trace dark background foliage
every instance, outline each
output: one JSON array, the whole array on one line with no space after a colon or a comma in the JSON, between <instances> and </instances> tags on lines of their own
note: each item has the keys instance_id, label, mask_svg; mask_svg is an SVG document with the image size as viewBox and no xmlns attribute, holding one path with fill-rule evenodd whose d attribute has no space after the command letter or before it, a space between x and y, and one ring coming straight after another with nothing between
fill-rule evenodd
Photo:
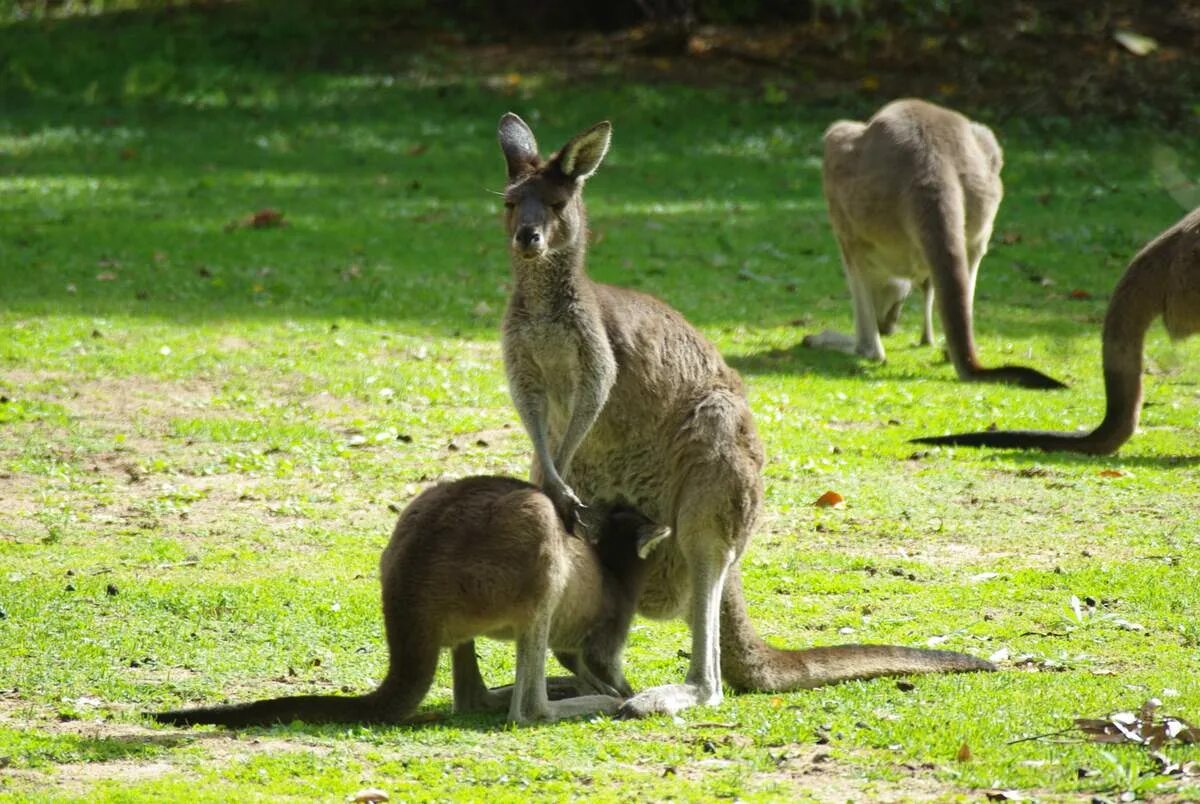
<instances>
[{"instance_id":1,"label":"dark background foliage","mask_svg":"<svg viewBox=\"0 0 1200 804\"><path fill-rule=\"evenodd\" d=\"M851 94L869 109L885 98L911 93L999 115L1143 117L1171 125L1195 124L1200 97L1200 4L1187 0L1073 2L1069 0L819 0L811 3L780 0L455 0L248 0L244 2L205 2L0 0L0 97L9 103L51 100L73 104L140 102L167 94L186 96L218 85L231 92L263 71L285 74L308 70L402 70L418 52L449 61L524 71L549 70L565 75L618 72L643 80L672 80L768 87L767 98L831 99L843 106ZM1153 51L1138 55L1118 40L1123 31L1153 40Z\"/></svg>"}]
</instances>

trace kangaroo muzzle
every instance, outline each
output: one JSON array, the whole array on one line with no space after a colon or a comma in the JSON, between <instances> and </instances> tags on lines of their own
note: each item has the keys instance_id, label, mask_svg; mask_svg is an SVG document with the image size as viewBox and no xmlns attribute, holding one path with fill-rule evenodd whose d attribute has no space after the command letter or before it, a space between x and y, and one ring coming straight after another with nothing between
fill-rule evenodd
<instances>
[{"instance_id":1,"label":"kangaroo muzzle","mask_svg":"<svg viewBox=\"0 0 1200 804\"><path fill-rule=\"evenodd\" d=\"M536 227L526 225L519 227L513 238L513 249L522 256L528 258L535 257L543 253L546 249L545 239L540 229Z\"/></svg>"}]
</instances>

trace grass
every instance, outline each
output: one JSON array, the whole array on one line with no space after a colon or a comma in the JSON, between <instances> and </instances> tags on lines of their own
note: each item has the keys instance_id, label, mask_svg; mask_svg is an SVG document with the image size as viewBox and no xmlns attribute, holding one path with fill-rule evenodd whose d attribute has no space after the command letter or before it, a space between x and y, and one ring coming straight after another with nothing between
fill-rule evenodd
<instances>
[{"instance_id":1,"label":"grass","mask_svg":"<svg viewBox=\"0 0 1200 804\"><path fill-rule=\"evenodd\" d=\"M371 785L405 798L951 798L997 787L1035 796L1200 794L1196 783L1158 777L1154 758L1137 746L1016 740L1161 697L1165 710L1200 721L1197 549L1200 343L1170 344L1158 328L1150 338L1147 404L1140 433L1114 458L959 450L916 453L908 437L990 424L1072 428L1097 422L1102 408L1098 332L1107 294L1135 249L1182 214L1152 170L1154 148L1171 148L1188 177L1200 174L1200 151L1187 132L1053 120L991 119L1006 150L1006 197L979 284L976 329L985 362L1024 361L1072 383L1062 394L960 385L937 350L918 348L913 304L882 366L798 348L803 333L850 326L849 303L819 193L819 133L835 117L868 113L875 100L848 97L842 106L764 103L762 93L601 78L471 73L437 49L397 57L387 72L224 64L219 35L193 25L178 41L214 43L203 59L145 91L110 63L97 65L93 89L39 70L36 46L22 51L30 82L8 88L0 132L0 515L0 798L107 800L339 799ZM192 702L368 687L383 669L375 562L399 507L432 479L486 472L524 474L530 450L506 394L496 337L509 277L495 196L504 179L492 126L510 108L532 121L547 150L600 117L614 120L614 149L589 187L595 277L659 294L695 322L743 374L769 456L762 526L744 562L752 615L774 643L799 646L862 640L1011 654L998 675L918 678L906 692L889 679L784 695L730 695L720 707L637 723L601 720L512 729L497 719L452 716L445 665L427 702L429 725L383 729L290 726L241 734L151 727L138 712ZM637 687L682 679L684 626L639 621L631 638L628 673ZM498 684L511 677L511 647L484 645L484 672ZM282 211L287 226L254 230L235 224L263 207ZM847 497L840 511L810 505L827 488ZM134 50L146 31L132 22L115 47ZM1200 759L1194 746L1164 749L1176 761Z\"/></svg>"}]
</instances>

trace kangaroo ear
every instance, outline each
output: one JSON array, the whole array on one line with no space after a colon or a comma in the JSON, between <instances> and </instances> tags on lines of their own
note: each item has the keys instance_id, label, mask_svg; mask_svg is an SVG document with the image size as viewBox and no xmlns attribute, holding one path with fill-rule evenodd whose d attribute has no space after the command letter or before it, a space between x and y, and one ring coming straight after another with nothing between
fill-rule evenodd
<instances>
[{"instance_id":1,"label":"kangaroo ear","mask_svg":"<svg viewBox=\"0 0 1200 804\"><path fill-rule=\"evenodd\" d=\"M532 130L520 117L510 111L500 119L498 127L498 140L506 160L509 178L513 179L532 168L538 160L538 146Z\"/></svg>"},{"instance_id":2,"label":"kangaroo ear","mask_svg":"<svg viewBox=\"0 0 1200 804\"><path fill-rule=\"evenodd\" d=\"M562 174L575 181L583 181L594 173L599 166L607 152L611 138L611 124L606 120L573 137L561 150L557 156L557 161Z\"/></svg>"}]
</instances>

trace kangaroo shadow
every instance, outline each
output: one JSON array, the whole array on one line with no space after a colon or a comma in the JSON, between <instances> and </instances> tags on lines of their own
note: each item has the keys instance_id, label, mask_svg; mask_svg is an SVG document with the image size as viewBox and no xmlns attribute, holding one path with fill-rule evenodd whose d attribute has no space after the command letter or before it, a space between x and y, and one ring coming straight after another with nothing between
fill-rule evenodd
<instances>
[{"instance_id":1,"label":"kangaroo shadow","mask_svg":"<svg viewBox=\"0 0 1200 804\"><path fill-rule=\"evenodd\" d=\"M726 355L726 362L740 373L747 375L790 374L815 374L836 379L854 379L870 382L891 382L899 380L922 380L935 382L958 383L958 379L938 376L932 372L942 363L937 356L937 352L928 347L899 343L891 346L892 351L926 350L930 352L929 372L918 369L896 369L886 363L875 363L859 356L838 351L804 346L800 339L794 345L741 355Z\"/></svg>"},{"instance_id":2,"label":"kangaroo shadow","mask_svg":"<svg viewBox=\"0 0 1200 804\"><path fill-rule=\"evenodd\" d=\"M1098 470L1136 467L1158 469L1200 467L1200 455L1123 455L1119 454L1104 456L1087 455L1069 452L1048 452L1037 449L994 449L983 459L992 462L1006 461L1019 464L1026 468L1051 464L1062 468L1081 467L1094 468ZM958 447L959 451L982 452L988 448L981 449ZM912 445L919 449L923 445Z\"/></svg>"}]
</instances>

